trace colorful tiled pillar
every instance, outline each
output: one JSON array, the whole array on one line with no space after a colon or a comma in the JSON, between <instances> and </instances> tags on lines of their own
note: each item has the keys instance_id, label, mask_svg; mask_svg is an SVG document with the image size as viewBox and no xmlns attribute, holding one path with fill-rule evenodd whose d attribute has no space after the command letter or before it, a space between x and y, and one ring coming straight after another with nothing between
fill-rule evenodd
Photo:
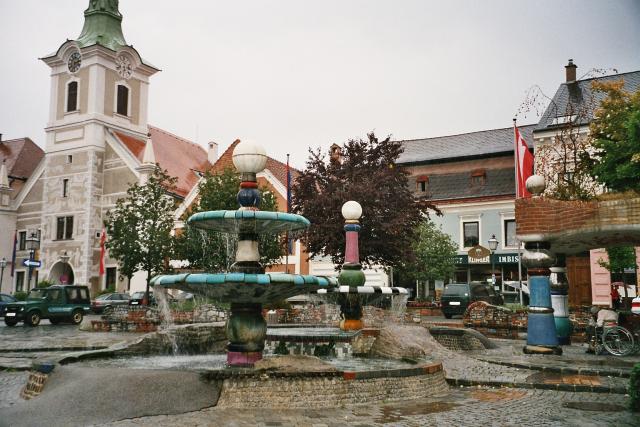
<instances>
[{"instance_id":1,"label":"colorful tiled pillar","mask_svg":"<svg viewBox=\"0 0 640 427\"><path fill-rule=\"evenodd\" d=\"M566 264L564 255L559 254L555 265L550 268L550 286L551 298L557 337L560 345L570 345L571 341L571 324L569 318L568 295L569 284L566 274Z\"/></svg>"},{"instance_id":2,"label":"colorful tiled pillar","mask_svg":"<svg viewBox=\"0 0 640 427\"><path fill-rule=\"evenodd\" d=\"M345 261L338 279L340 285L355 289L359 286L364 285L366 279L359 260L359 253L358 234L360 230L359 219L362 213L362 209L359 203L352 201L347 201L342 208L342 213L345 220L345 227L344 225L346 243L345 252ZM362 305L358 293L348 293L340 294L340 299L339 303L341 310L342 319L340 324L341 330L359 330L363 328L362 315Z\"/></svg>"},{"instance_id":3,"label":"colorful tiled pillar","mask_svg":"<svg viewBox=\"0 0 640 427\"><path fill-rule=\"evenodd\" d=\"M546 242L526 242L522 261L528 270L530 295L530 303L528 314L527 344L523 349L524 353L557 354L562 354L562 350L559 344L551 300L550 275L550 268L555 262L555 257L550 250L550 244Z\"/></svg>"}]
</instances>

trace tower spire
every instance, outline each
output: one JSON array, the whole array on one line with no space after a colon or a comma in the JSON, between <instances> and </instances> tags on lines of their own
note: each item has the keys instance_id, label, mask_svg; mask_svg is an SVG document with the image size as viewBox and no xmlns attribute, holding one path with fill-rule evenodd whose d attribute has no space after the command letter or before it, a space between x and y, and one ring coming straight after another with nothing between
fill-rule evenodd
<instances>
[{"instance_id":1,"label":"tower spire","mask_svg":"<svg viewBox=\"0 0 640 427\"><path fill-rule=\"evenodd\" d=\"M83 28L77 42L80 47L84 47L99 44L112 50L116 50L121 47L126 45L121 25L122 20L122 16L118 9L118 0L90 0L88 8L84 11L85 20Z\"/></svg>"}]
</instances>

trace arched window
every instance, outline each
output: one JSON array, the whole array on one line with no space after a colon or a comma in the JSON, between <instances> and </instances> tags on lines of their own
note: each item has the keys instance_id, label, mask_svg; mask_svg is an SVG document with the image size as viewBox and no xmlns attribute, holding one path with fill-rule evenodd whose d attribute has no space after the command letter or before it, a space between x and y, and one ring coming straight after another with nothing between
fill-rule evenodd
<instances>
[{"instance_id":1,"label":"arched window","mask_svg":"<svg viewBox=\"0 0 640 427\"><path fill-rule=\"evenodd\" d=\"M118 115L128 116L129 91L127 87L123 85L117 85L117 102L116 111Z\"/></svg>"},{"instance_id":2,"label":"arched window","mask_svg":"<svg viewBox=\"0 0 640 427\"><path fill-rule=\"evenodd\" d=\"M76 111L78 106L78 81L71 81L67 86L67 106L66 111L69 112Z\"/></svg>"}]
</instances>

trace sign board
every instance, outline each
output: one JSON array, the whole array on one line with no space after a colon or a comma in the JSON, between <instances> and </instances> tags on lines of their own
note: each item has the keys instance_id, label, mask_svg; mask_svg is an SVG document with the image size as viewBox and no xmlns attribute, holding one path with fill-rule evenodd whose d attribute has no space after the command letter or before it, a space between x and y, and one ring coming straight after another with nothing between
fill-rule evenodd
<instances>
[{"instance_id":1,"label":"sign board","mask_svg":"<svg viewBox=\"0 0 640 427\"><path fill-rule=\"evenodd\" d=\"M517 264L519 260L519 255L517 254L496 254L495 256L497 265L498 264Z\"/></svg>"},{"instance_id":2,"label":"sign board","mask_svg":"<svg viewBox=\"0 0 640 427\"><path fill-rule=\"evenodd\" d=\"M467 255L458 255L454 256L453 261L455 265L467 265L490 264L491 262L490 254L485 257L479 258L470 257ZM502 254L494 254L494 260L496 265L505 264L518 264L519 255L516 253L504 253Z\"/></svg>"},{"instance_id":3,"label":"sign board","mask_svg":"<svg viewBox=\"0 0 640 427\"><path fill-rule=\"evenodd\" d=\"M490 250L480 245L477 245L472 247L467 251L471 264L471 259L483 259L489 257L491 253Z\"/></svg>"},{"instance_id":4,"label":"sign board","mask_svg":"<svg viewBox=\"0 0 640 427\"><path fill-rule=\"evenodd\" d=\"M24 259L22 263L24 266L29 267L33 267L37 268L41 266L41 261L35 260L32 261L28 259Z\"/></svg>"}]
</instances>

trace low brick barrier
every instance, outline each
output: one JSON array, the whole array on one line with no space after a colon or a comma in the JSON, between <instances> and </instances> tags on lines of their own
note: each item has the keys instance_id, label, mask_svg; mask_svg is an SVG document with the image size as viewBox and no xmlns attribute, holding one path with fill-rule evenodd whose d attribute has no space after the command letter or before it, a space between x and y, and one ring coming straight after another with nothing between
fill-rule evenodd
<instances>
[{"instance_id":1,"label":"low brick barrier","mask_svg":"<svg viewBox=\"0 0 640 427\"><path fill-rule=\"evenodd\" d=\"M432 327L429 330L431 336L443 346L448 349L456 351L483 350L487 348L493 348L496 346L479 332L475 330L471 329Z\"/></svg>"},{"instance_id":2,"label":"low brick barrier","mask_svg":"<svg viewBox=\"0 0 640 427\"><path fill-rule=\"evenodd\" d=\"M357 372L345 371L341 372L299 373L261 373L245 376L233 376L224 380L219 400L216 406L223 408L260 408L265 407L278 409L309 408L328 408L354 404L398 401L431 397L449 392L441 362L412 368Z\"/></svg>"}]
</instances>

